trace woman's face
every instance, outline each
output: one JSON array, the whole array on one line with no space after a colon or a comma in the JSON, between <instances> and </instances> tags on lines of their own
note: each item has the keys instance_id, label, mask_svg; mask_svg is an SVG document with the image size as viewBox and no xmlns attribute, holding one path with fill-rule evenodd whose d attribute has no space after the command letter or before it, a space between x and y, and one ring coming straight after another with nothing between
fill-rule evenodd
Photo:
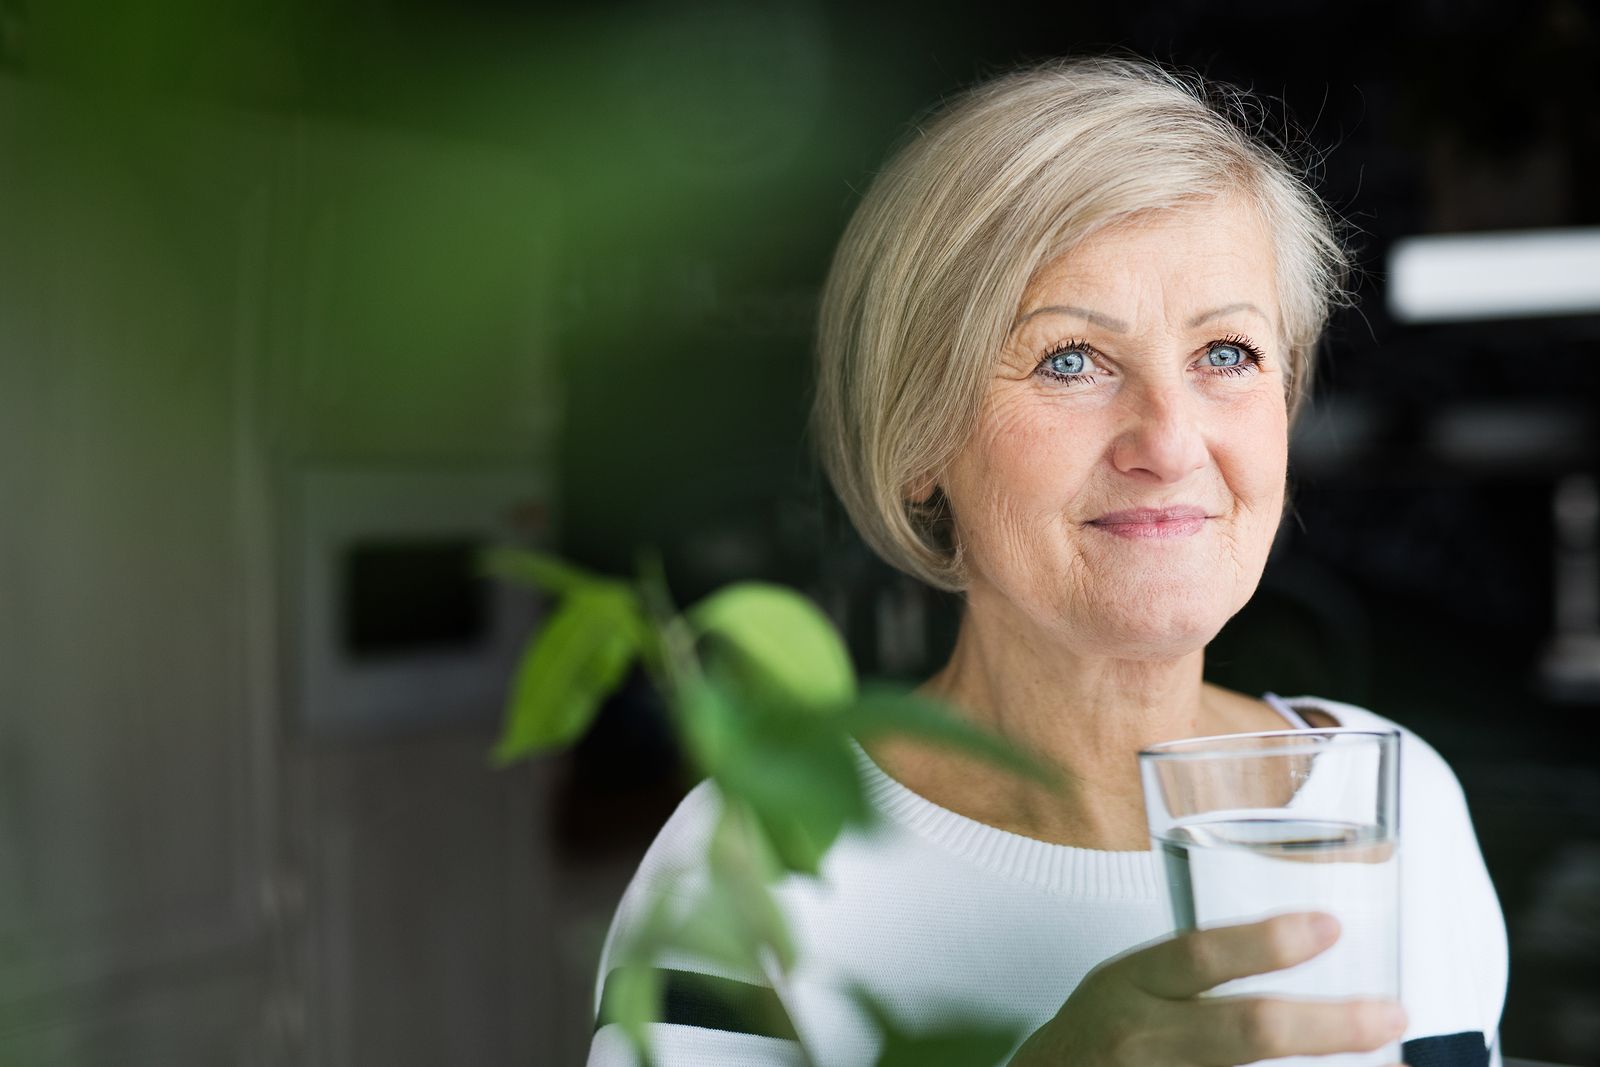
<instances>
[{"instance_id":1,"label":"woman's face","mask_svg":"<svg viewBox=\"0 0 1600 1067\"><path fill-rule=\"evenodd\" d=\"M1043 268L1031 279L1000 357L975 432L939 483L950 503L969 569L968 610L1000 614L1008 625L1048 631L1084 654L1143 659L1176 657L1202 648L1247 601L1258 584L1283 508L1287 458L1287 422L1282 335L1271 237L1254 210L1243 201L1225 200L1137 217L1106 229ZM1149 516L1114 516L1132 509L1188 509L1196 518L1149 521Z\"/></svg>"}]
</instances>

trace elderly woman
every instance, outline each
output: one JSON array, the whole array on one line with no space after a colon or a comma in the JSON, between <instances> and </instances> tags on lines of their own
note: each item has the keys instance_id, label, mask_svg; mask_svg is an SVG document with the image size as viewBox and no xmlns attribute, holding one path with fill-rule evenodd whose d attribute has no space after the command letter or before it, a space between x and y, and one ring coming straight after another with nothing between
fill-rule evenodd
<instances>
[{"instance_id":1,"label":"elderly woman","mask_svg":"<svg viewBox=\"0 0 1600 1067\"><path fill-rule=\"evenodd\" d=\"M912 1032L973 1014L1021 1026L1012 1064L1245 1064L1274 1057L1370 1050L1402 1036L1411 1064L1498 1064L1497 1031L1508 973L1504 925L1455 777L1433 749L1403 729L1403 1005L1378 1001L1315 1002L1199 995L1227 979L1284 968L1325 950L1339 932L1310 912L1174 936L1146 828L1136 753L1158 740L1313 726L1396 728L1374 712L1317 697L1251 697L1203 681L1205 646L1256 590L1285 507L1288 430L1311 385L1313 350L1339 292L1345 260L1321 203L1279 154L1254 139L1200 85L1139 61L1099 60L1047 64L984 83L943 107L877 176L845 233L824 289L815 429L832 482L864 539L893 566L965 599L952 658L922 689L1060 769L1065 791L1053 791L943 750L884 740L857 752L878 825L838 841L817 880L793 878L779 888L801 956L788 988L774 992L759 975L729 975L713 1010L675 999L651 1036L660 1065L872 1064L877 1031L851 1007L849 987L866 989ZM718 798L705 783L687 797L648 853L615 918L600 976L661 878L702 860ZM615 1025L597 1031L590 1064L631 1062ZM780 994L794 1029L766 1027L748 1007ZM719 974L717 967L682 959L681 969Z\"/></svg>"}]
</instances>

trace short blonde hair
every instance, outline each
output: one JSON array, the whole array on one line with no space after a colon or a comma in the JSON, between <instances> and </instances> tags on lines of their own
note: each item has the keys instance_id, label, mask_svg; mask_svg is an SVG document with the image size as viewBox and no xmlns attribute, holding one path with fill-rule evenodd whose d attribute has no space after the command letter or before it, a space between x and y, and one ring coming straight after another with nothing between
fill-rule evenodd
<instances>
[{"instance_id":1,"label":"short blonde hair","mask_svg":"<svg viewBox=\"0 0 1600 1067\"><path fill-rule=\"evenodd\" d=\"M885 561L939 589L960 590L966 579L941 493L921 504L906 499L912 487L936 476L964 444L976 420L992 369L1034 271L1106 225L1139 213L1241 192L1258 207L1276 242L1290 420L1301 410L1312 379L1314 351L1334 305L1344 302L1348 261L1329 211L1286 155L1251 131L1260 105L1245 92L1134 59L1056 60L1007 74L968 89L920 124L872 183L842 235L822 293L817 343L818 381L811 428L826 472L860 534Z\"/></svg>"}]
</instances>

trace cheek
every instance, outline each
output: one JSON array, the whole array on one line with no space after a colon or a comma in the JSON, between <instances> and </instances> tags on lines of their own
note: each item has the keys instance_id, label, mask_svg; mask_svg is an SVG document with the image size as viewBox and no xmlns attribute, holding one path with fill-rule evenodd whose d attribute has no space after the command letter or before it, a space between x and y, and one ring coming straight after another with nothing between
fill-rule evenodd
<instances>
[{"instance_id":1,"label":"cheek","mask_svg":"<svg viewBox=\"0 0 1600 1067\"><path fill-rule=\"evenodd\" d=\"M1248 455L1250 468L1254 476L1261 484L1281 490L1287 470L1288 444L1287 415L1284 403L1276 394L1263 394L1252 409L1242 413L1237 423L1240 429L1239 440Z\"/></svg>"},{"instance_id":2,"label":"cheek","mask_svg":"<svg viewBox=\"0 0 1600 1067\"><path fill-rule=\"evenodd\" d=\"M1045 513L1058 515L1092 469L1093 456L1084 446L1083 428L1076 420L1071 424L1061 413L1041 410L1035 405L1014 403L994 408L987 414L965 451L960 488L964 497L981 511L1002 511L1018 518Z\"/></svg>"},{"instance_id":3,"label":"cheek","mask_svg":"<svg viewBox=\"0 0 1600 1067\"><path fill-rule=\"evenodd\" d=\"M1218 439L1223 445L1217 452L1217 459L1234 494L1248 511L1256 516L1270 538L1281 517L1288 459L1286 411L1277 398L1264 396L1254 403L1239 406L1232 414Z\"/></svg>"},{"instance_id":4,"label":"cheek","mask_svg":"<svg viewBox=\"0 0 1600 1067\"><path fill-rule=\"evenodd\" d=\"M1018 570L1031 571L1042 565L1044 546L1058 543L1058 533L1064 517L1071 519L1071 504L1093 469L1093 451L1085 448L1083 430L1075 416L1071 426L1062 413L1042 410L1036 405L1016 404L989 412L955 466L947 489L958 534L969 552L971 565L992 580L1005 581L1000 575Z\"/></svg>"}]
</instances>

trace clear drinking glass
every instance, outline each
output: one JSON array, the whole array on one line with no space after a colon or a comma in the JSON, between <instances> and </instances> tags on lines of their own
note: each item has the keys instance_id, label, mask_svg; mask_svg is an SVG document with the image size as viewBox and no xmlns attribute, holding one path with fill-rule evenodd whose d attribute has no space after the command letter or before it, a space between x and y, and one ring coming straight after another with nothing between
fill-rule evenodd
<instances>
[{"instance_id":1,"label":"clear drinking glass","mask_svg":"<svg viewBox=\"0 0 1600 1067\"><path fill-rule=\"evenodd\" d=\"M1325 911L1340 919L1342 934L1334 946L1296 967L1226 982L1207 995L1266 995L1311 998L1380 997L1400 1000L1398 795L1400 734L1340 728L1290 730L1189 739L1153 745L1139 754L1148 821L1154 848L1163 862L1175 929L1188 930L1245 922L1285 912ZM1271 1064L1328 1067L1380 1067L1402 1059L1398 1041L1371 1053L1273 1059Z\"/></svg>"}]
</instances>

